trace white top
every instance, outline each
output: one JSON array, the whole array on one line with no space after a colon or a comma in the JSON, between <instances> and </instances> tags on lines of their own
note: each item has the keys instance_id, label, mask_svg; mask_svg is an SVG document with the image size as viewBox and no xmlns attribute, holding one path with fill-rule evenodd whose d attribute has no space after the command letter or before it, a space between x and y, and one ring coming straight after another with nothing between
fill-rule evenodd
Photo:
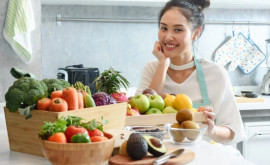
<instances>
[{"instance_id":1,"label":"white top","mask_svg":"<svg viewBox=\"0 0 270 165\"><path fill-rule=\"evenodd\" d=\"M210 106L213 107L213 110L216 115L215 122L216 126L225 126L230 128L235 134L234 138L229 144L234 144L244 140L245 136L245 132L239 110L238 110L236 102L234 98L233 89L228 75L225 69L217 64L211 61L201 58L199 60L202 66L204 74L208 92L210 102ZM163 92L171 94L178 94L183 93L190 97L193 102L201 102L202 98L199 85L198 78L196 70L184 81L180 84L173 81L167 73L164 87ZM156 69L158 65L158 60L147 62L143 70L141 82L136 94L141 93L144 89L148 88L155 73Z\"/></svg>"}]
</instances>

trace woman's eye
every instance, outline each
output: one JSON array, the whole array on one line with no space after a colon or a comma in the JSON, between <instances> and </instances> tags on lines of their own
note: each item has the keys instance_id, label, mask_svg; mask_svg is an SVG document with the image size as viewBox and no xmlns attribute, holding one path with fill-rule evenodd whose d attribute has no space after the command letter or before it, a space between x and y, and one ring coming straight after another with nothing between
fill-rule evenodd
<instances>
[{"instance_id":1,"label":"woman's eye","mask_svg":"<svg viewBox=\"0 0 270 165\"><path fill-rule=\"evenodd\" d=\"M168 29L165 27L161 27L159 28L163 31L166 31Z\"/></svg>"},{"instance_id":2,"label":"woman's eye","mask_svg":"<svg viewBox=\"0 0 270 165\"><path fill-rule=\"evenodd\" d=\"M176 32L180 32L184 30L181 29L175 29Z\"/></svg>"}]
</instances>

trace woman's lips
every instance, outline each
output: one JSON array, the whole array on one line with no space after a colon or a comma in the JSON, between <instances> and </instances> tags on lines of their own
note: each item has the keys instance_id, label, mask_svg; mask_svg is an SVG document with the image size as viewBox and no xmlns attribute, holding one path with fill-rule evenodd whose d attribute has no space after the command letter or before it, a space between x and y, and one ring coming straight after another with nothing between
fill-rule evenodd
<instances>
[{"instance_id":1,"label":"woman's lips","mask_svg":"<svg viewBox=\"0 0 270 165\"><path fill-rule=\"evenodd\" d=\"M170 51L171 50L175 49L178 45L174 44L169 44L165 43L165 48Z\"/></svg>"}]
</instances>

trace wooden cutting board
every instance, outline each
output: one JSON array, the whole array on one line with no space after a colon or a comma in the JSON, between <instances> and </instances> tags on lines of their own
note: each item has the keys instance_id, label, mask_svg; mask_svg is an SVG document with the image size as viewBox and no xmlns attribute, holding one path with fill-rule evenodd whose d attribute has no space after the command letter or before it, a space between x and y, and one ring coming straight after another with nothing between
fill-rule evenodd
<instances>
[{"instance_id":1,"label":"wooden cutting board","mask_svg":"<svg viewBox=\"0 0 270 165\"><path fill-rule=\"evenodd\" d=\"M133 160L128 156L117 154L109 159L109 165L152 165L154 160L157 158L152 156L147 156L141 160ZM173 158L169 159L164 165L182 165L187 163L193 160L195 156L194 152L190 150L185 149L185 150L180 156ZM177 149L169 149L168 153L167 154L176 150Z\"/></svg>"},{"instance_id":2,"label":"wooden cutting board","mask_svg":"<svg viewBox=\"0 0 270 165\"><path fill-rule=\"evenodd\" d=\"M254 98L240 97L235 97L237 103L246 103L259 102L263 102L266 100L263 98L259 98L261 97Z\"/></svg>"}]
</instances>

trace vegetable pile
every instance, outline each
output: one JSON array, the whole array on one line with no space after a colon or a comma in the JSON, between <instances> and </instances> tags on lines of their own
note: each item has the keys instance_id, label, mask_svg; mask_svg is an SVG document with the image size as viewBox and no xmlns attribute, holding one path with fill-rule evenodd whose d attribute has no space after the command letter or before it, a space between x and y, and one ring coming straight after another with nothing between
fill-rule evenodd
<instances>
[{"instance_id":1,"label":"vegetable pile","mask_svg":"<svg viewBox=\"0 0 270 165\"><path fill-rule=\"evenodd\" d=\"M26 119L32 117L31 111L35 109L42 110L46 110L54 112L61 112L70 110L74 110L92 107L112 104L116 104L118 102L127 102L128 100L126 94L122 92L119 92L121 84L127 89L129 82L120 74L121 72L117 71L110 67L109 70L105 70L99 77L97 77L93 83L96 83L97 88L98 92L92 95L89 86L85 85L79 81L72 85L68 82L64 80L60 79L48 79L38 80L36 76L31 76L32 74L21 70L17 68L16 69L12 68L10 73L17 79L9 89L5 95L6 105L10 112L14 112L18 110L20 114L26 116Z\"/></svg>"},{"instance_id":2,"label":"vegetable pile","mask_svg":"<svg viewBox=\"0 0 270 165\"><path fill-rule=\"evenodd\" d=\"M63 117L54 122L51 122L45 121L41 128L41 129L38 135L41 139L60 143L87 143L105 141L109 139L105 136L104 137L103 128L103 123L105 124L108 122L102 118L102 123L98 122L94 119L88 122L81 122L82 118L74 116L66 116L68 117Z\"/></svg>"}]
</instances>

